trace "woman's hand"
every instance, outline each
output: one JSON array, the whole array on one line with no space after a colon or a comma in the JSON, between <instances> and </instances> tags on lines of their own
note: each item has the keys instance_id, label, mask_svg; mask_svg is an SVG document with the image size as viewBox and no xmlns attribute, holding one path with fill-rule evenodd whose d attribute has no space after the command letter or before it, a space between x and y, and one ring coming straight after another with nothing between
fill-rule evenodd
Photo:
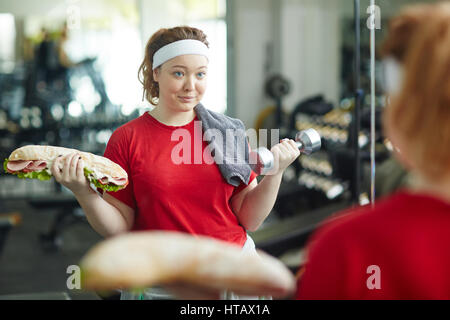
<instances>
[{"instance_id":1,"label":"woman's hand","mask_svg":"<svg viewBox=\"0 0 450 320\"><path fill-rule=\"evenodd\" d=\"M300 155L300 151L295 141L291 139L283 139L280 143L272 147L270 151L273 153L274 159L274 168L267 175L273 175L282 174L287 167L294 162L296 158Z\"/></svg>"},{"instance_id":2,"label":"woman's hand","mask_svg":"<svg viewBox=\"0 0 450 320\"><path fill-rule=\"evenodd\" d=\"M91 192L90 185L84 174L84 165L80 155L76 153L72 153L64 157L58 157L54 162L51 168L51 171L56 181L60 183L64 186L72 191L75 195L79 194L83 194L87 192Z\"/></svg>"},{"instance_id":3,"label":"woman's hand","mask_svg":"<svg viewBox=\"0 0 450 320\"><path fill-rule=\"evenodd\" d=\"M176 283L174 284L163 285L164 289L174 296L179 300L219 300L221 297L222 291L220 290L204 287L199 285L189 284Z\"/></svg>"}]
</instances>

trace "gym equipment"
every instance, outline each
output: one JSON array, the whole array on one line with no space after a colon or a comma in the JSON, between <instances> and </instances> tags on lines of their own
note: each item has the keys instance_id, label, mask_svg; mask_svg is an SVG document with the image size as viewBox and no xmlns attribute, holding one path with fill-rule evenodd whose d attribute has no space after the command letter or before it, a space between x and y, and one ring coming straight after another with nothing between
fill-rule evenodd
<instances>
[{"instance_id":1,"label":"gym equipment","mask_svg":"<svg viewBox=\"0 0 450 320\"><path fill-rule=\"evenodd\" d=\"M340 196L345 191L348 186L348 183L343 183L337 179L333 179L329 177L324 177L315 173L312 173L305 171L300 174L298 179L298 183L305 186L308 189L313 189L321 192L325 195L328 200L333 200Z\"/></svg>"},{"instance_id":2,"label":"gym equipment","mask_svg":"<svg viewBox=\"0 0 450 320\"><path fill-rule=\"evenodd\" d=\"M14 227L20 224L22 220L22 216L21 214L17 212L12 212L14 213L0 214L0 256L1 256L9 231Z\"/></svg>"},{"instance_id":3,"label":"gym equipment","mask_svg":"<svg viewBox=\"0 0 450 320\"><path fill-rule=\"evenodd\" d=\"M265 84L265 91L267 95L271 98L275 100L276 108L275 106L276 120L276 127L281 129L284 127L283 118L282 102L282 98L290 93L291 89L290 82L281 75L277 74L268 78Z\"/></svg>"},{"instance_id":4,"label":"gym equipment","mask_svg":"<svg viewBox=\"0 0 450 320\"><path fill-rule=\"evenodd\" d=\"M268 173L274 166L274 158L272 153L265 147L261 147L256 149L250 153L250 163L253 171L259 175L264 175ZM318 132L311 128L306 130L298 132L296 135L295 140L300 152L308 155L320 149L321 145L321 138Z\"/></svg>"},{"instance_id":5,"label":"gym equipment","mask_svg":"<svg viewBox=\"0 0 450 320\"><path fill-rule=\"evenodd\" d=\"M291 113L289 119L288 126L290 131L296 131L297 116L298 114L311 115L322 116L332 111L333 109L333 105L325 100L323 95L319 94L314 96L313 96L304 100L297 104L293 111Z\"/></svg>"},{"instance_id":6,"label":"gym equipment","mask_svg":"<svg viewBox=\"0 0 450 320\"><path fill-rule=\"evenodd\" d=\"M286 95L290 92L290 85L289 81L280 75L274 75L267 80L265 86L265 90L268 95L272 98L274 99L278 99Z\"/></svg>"},{"instance_id":7,"label":"gym equipment","mask_svg":"<svg viewBox=\"0 0 450 320\"><path fill-rule=\"evenodd\" d=\"M69 194L66 195L60 194L54 195L33 197L28 200L28 204L35 209L40 210L58 209L57 215L48 230L39 234L39 241L43 250L47 252L56 252L63 246L63 239L62 235L64 231L71 226L78 223L87 223L86 218L78 202L74 196Z\"/></svg>"}]
</instances>

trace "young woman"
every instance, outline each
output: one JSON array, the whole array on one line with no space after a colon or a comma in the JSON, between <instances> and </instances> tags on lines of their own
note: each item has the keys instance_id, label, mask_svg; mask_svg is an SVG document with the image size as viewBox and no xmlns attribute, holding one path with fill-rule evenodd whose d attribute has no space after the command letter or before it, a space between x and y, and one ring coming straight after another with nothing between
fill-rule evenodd
<instances>
[{"instance_id":1,"label":"young woman","mask_svg":"<svg viewBox=\"0 0 450 320\"><path fill-rule=\"evenodd\" d=\"M145 57L139 70L146 98L155 108L115 130L108 142L104 156L121 165L128 173L129 185L121 191L104 193L102 197L91 189L83 174L83 163L76 154L55 161L52 172L56 180L72 191L83 209L90 224L101 235L108 237L133 230L171 230L216 238L253 250L254 244L245 231L257 230L273 208L284 170L300 155L294 140L284 140L272 148L277 170L264 177L259 185L252 171L248 184L242 183L237 187L226 182L216 163L204 160L200 163L176 163L173 158L173 152L181 142L172 140L173 132L189 132L192 147L200 141L203 156L207 143L194 131L198 118L194 108L200 103L207 88L208 68L208 44L205 34L199 29L184 26L158 30L149 40L145 49Z\"/></svg>"},{"instance_id":2,"label":"young woman","mask_svg":"<svg viewBox=\"0 0 450 320\"><path fill-rule=\"evenodd\" d=\"M306 265L299 274L297 298L302 299L450 299L450 184L450 3L444 2L439 4L414 6L406 10L393 20L383 50L392 68L389 74L397 74L400 83L391 82L390 87L391 103L386 107L384 123L387 135L398 151L395 155L416 178L416 185L409 190L403 190L377 202L375 208L365 207L348 212L328 222L313 236L308 245L308 256Z\"/></svg>"}]
</instances>

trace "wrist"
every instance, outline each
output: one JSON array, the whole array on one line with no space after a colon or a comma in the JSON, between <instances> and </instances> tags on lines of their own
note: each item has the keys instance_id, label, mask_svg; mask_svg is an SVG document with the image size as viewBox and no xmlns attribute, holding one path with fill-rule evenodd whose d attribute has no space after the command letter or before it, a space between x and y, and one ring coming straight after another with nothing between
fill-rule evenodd
<instances>
[{"instance_id":1,"label":"wrist","mask_svg":"<svg viewBox=\"0 0 450 320\"><path fill-rule=\"evenodd\" d=\"M84 198L96 195L96 193L89 185L87 188L79 189L81 190L72 191L75 197L78 199Z\"/></svg>"},{"instance_id":2,"label":"wrist","mask_svg":"<svg viewBox=\"0 0 450 320\"><path fill-rule=\"evenodd\" d=\"M270 173L265 176L267 177L271 177L275 179L281 179L283 175L284 170L279 170L281 171L278 171L274 173Z\"/></svg>"}]
</instances>

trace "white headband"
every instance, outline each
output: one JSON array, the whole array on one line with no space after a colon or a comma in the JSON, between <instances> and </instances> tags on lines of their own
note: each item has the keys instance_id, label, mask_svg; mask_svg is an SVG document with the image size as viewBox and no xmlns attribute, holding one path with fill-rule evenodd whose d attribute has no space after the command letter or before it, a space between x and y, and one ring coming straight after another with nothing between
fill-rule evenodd
<instances>
[{"instance_id":1,"label":"white headband","mask_svg":"<svg viewBox=\"0 0 450 320\"><path fill-rule=\"evenodd\" d=\"M394 94L398 94L401 89L402 84L403 80L403 67L394 57L388 57L383 60L382 64L384 68L384 89L387 93Z\"/></svg>"},{"instance_id":2,"label":"white headband","mask_svg":"<svg viewBox=\"0 0 450 320\"><path fill-rule=\"evenodd\" d=\"M208 60L208 47L202 42L198 40L190 39L185 40L181 40L173 42L167 45L162 47L156 51L153 57L153 70L172 58L182 55L192 54L201 55L205 56Z\"/></svg>"}]
</instances>

